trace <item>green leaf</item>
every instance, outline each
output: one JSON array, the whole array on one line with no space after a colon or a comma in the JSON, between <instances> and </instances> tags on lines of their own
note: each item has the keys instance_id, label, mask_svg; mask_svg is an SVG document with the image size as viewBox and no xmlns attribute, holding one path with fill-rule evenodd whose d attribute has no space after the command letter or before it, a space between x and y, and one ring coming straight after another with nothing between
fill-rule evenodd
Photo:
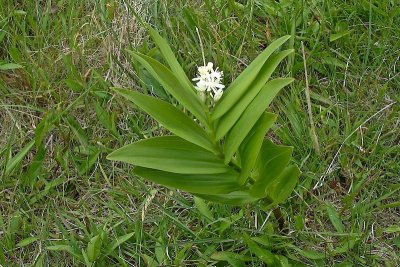
<instances>
[{"instance_id":1,"label":"green leaf","mask_svg":"<svg viewBox=\"0 0 400 267\"><path fill-rule=\"evenodd\" d=\"M246 136L250 131L261 116L265 110L269 105L278 92L285 86L291 83L294 80L291 78L279 78L268 82L263 88L257 96L251 103L247 108L239 120L228 134L224 147L225 161L226 163L230 161L232 157L235 153Z\"/></svg>"},{"instance_id":2,"label":"green leaf","mask_svg":"<svg viewBox=\"0 0 400 267\"><path fill-rule=\"evenodd\" d=\"M206 132L188 116L172 105L164 101L139 93L131 90L114 88L112 89L130 101L131 101L146 112L173 133L188 141L200 146L211 151L215 151L210 141Z\"/></svg>"},{"instance_id":3,"label":"green leaf","mask_svg":"<svg viewBox=\"0 0 400 267\"><path fill-rule=\"evenodd\" d=\"M237 267L242 267L246 266L245 261L250 261L252 260L251 257L247 257L233 252L227 251L220 251L213 253L210 257L211 259L219 261L226 261L228 262L230 266Z\"/></svg>"},{"instance_id":4,"label":"green leaf","mask_svg":"<svg viewBox=\"0 0 400 267\"><path fill-rule=\"evenodd\" d=\"M389 234L396 233L400 233L400 226L396 225L392 225L384 229L384 232Z\"/></svg>"},{"instance_id":5,"label":"green leaf","mask_svg":"<svg viewBox=\"0 0 400 267\"><path fill-rule=\"evenodd\" d=\"M201 199L197 197L194 197L194 202L197 209L200 213L203 216L209 221L213 221L215 220L210 209L208 207L204 200Z\"/></svg>"},{"instance_id":6,"label":"green leaf","mask_svg":"<svg viewBox=\"0 0 400 267\"><path fill-rule=\"evenodd\" d=\"M77 250L72 247L73 246L68 245L64 245L60 244L60 245L49 246L45 248L48 250L53 251L64 251L68 252L75 257L81 260L83 260L83 256L80 251Z\"/></svg>"},{"instance_id":7,"label":"green leaf","mask_svg":"<svg viewBox=\"0 0 400 267\"><path fill-rule=\"evenodd\" d=\"M218 121L216 135L216 139L219 140L230 130L240 117L246 109L251 102L257 95L269 79L271 75L276 68L283 59L294 51L292 50L287 50L278 53L270 57L265 63L263 67L256 78L243 95L232 108L221 117Z\"/></svg>"},{"instance_id":8,"label":"green leaf","mask_svg":"<svg viewBox=\"0 0 400 267\"><path fill-rule=\"evenodd\" d=\"M134 234L134 232L127 234L119 237L108 246L106 250L108 255L109 254L112 253L115 249L125 242L129 240Z\"/></svg>"},{"instance_id":9,"label":"green leaf","mask_svg":"<svg viewBox=\"0 0 400 267\"><path fill-rule=\"evenodd\" d=\"M221 194L240 189L240 185L236 182L239 174L232 170L224 173L212 174L180 174L174 173L139 167L135 167L134 172L135 174L149 180L162 185L186 191L187 192L199 194Z\"/></svg>"},{"instance_id":10,"label":"green leaf","mask_svg":"<svg viewBox=\"0 0 400 267\"><path fill-rule=\"evenodd\" d=\"M221 194L211 195L208 191L208 195L207 193L199 194L194 194L197 196L210 201L224 204L235 205L241 206L250 203L254 202L258 199L249 194L249 192L245 191L234 191L225 194Z\"/></svg>"},{"instance_id":11,"label":"green leaf","mask_svg":"<svg viewBox=\"0 0 400 267\"><path fill-rule=\"evenodd\" d=\"M159 62L148 56L138 53L132 51L128 51L131 55L145 67L160 83L164 88L167 91L185 107L196 116L200 121L206 125L207 121L205 113L201 103L194 90L193 86L189 87L179 81L176 77L173 72Z\"/></svg>"},{"instance_id":12,"label":"green leaf","mask_svg":"<svg viewBox=\"0 0 400 267\"><path fill-rule=\"evenodd\" d=\"M121 161L143 167L176 173L191 174L208 174L223 173L230 170L229 166L224 165L223 161L215 155L206 150L183 139L177 136L163 136L142 140L123 147L111 153L107 158L111 160Z\"/></svg>"},{"instance_id":13,"label":"green leaf","mask_svg":"<svg viewBox=\"0 0 400 267\"><path fill-rule=\"evenodd\" d=\"M21 178L21 181L22 185L27 186L33 187L36 181L36 179L41 173L42 168L46 153L45 146L42 142L39 147L36 149L36 153L32 160L31 161L27 170Z\"/></svg>"},{"instance_id":14,"label":"green leaf","mask_svg":"<svg viewBox=\"0 0 400 267\"><path fill-rule=\"evenodd\" d=\"M47 250L54 251L71 251L74 249L69 245L63 245L59 244L61 245L55 245L46 247Z\"/></svg>"},{"instance_id":15,"label":"green leaf","mask_svg":"<svg viewBox=\"0 0 400 267\"><path fill-rule=\"evenodd\" d=\"M298 178L301 172L295 164L284 169L283 173L266 189L268 196L274 201L274 205L284 202L291 194L298 181Z\"/></svg>"},{"instance_id":16,"label":"green leaf","mask_svg":"<svg viewBox=\"0 0 400 267\"><path fill-rule=\"evenodd\" d=\"M61 113L55 110L49 110L42 119L40 123L36 126L35 133L35 143L36 147L39 147L42 141L45 137L47 133L48 132L52 129L59 118L60 114Z\"/></svg>"},{"instance_id":17,"label":"green leaf","mask_svg":"<svg viewBox=\"0 0 400 267\"><path fill-rule=\"evenodd\" d=\"M171 69L182 85L186 85L188 87L192 87L192 84L188 78L185 72L176 58L171 48L168 44L166 40L162 38L156 30L148 25L147 24L147 29L151 37L159 49L161 53Z\"/></svg>"},{"instance_id":18,"label":"green leaf","mask_svg":"<svg viewBox=\"0 0 400 267\"><path fill-rule=\"evenodd\" d=\"M26 238L22 240L18 243L17 244L16 246L19 247L24 247L29 245L35 242L40 238L38 237L30 237Z\"/></svg>"},{"instance_id":19,"label":"green leaf","mask_svg":"<svg viewBox=\"0 0 400 267\"><path fill-rule=\"evenodd\" d=\"M67 119L67 123L70 127L70 128L76 137L84 148L87 149L88 145L88 138L85 132L78 122L71 116L68 116Z\"/></svg>"},{"instance_id":20,"label":"green leaf","mask_svg":"<svg viewBox=\"0 0 400 267\"><path fill-rule=\"evenodd\" d=\"M115 123L115 114L108 112L103 108L99 102L94 102L94 106L97 117L104 127L107 128L114 137L119 140L121 137L117 130Z\"/></svg>"},{"instance_id":21,"label":"green leaf","mask_svg":"<svg viewBox=\"0 0 400 267\"><path fill-rule=\"evenodd\" d=\"M333 206L329 203L325 203L327 212L330 220L332 224L339 233L344 233L345 231L344 226L340 218L340 216L339 214Z\"/></svg>"},{"instance_id":22,"label":"green leaf","mask_svg":"<svg viewBox=\"0 0 400 267\"><path fill-rule=\"evenodd\" d=\"M0 71L11 70L22 68L23 68L23 66L18 64L12 63L4 63L6 64L1 64L0 67Z\"/></svg>"},{"instance_id":23,"label":"green leaf","mask_svg":"<svg viewBox=\"0 0 400 267\"><path fill-rule=\"evenodd\" d=\"M178 252L177 251L175 257L174 262L174 266L184 266L184 264L183 263L190 252L193 245L192 243L186 243L188 244L184 245L182 249Z\"/></svg>"},{"instance_id":24,"label":"green leaf","mask_svg":"<svg viewBox=\"0 0 400 267\"><path fill-rule=\"evenodd\" d=\"M273 254L268 250L262 248L245 233L243 235L243 239L249 248L252 253L254 254L265 263L269 266L275 266L275 258Z\"/></svg>"},{"instance_id":25,"label":"green leaf","mask_svg":"<svg viewBox=\"0 0 400 267\"><path fill-rule=\"evenodd\" d=\"M81 92L85 90L84 85L80 82L74 79L66 79L65 82L67 86L71 89L76 92Z\"/></svg>"},{"instance_id":26,"label":"green leaf","mask_svg":"<svg viewBox=\"0 0 400 267\"><path fill-rule=\"evenodd\" d=\"M350 34L352 32L349 30L343 30L341 31L340 31L336 33L331 33L330 36L330 42L332 42L341 38Z\"/></svg>"},{"instance_id":27,"label":"green leaf","mask_svg":"<svg viewBox=\"0 0 400 267\"><path fill-rule=\"evenodd\" d=\"M289 162L293 149L292 147L275 145L272 141L268 140L264 140L259 153L256 164L257 175L255 177L256 181L249 192L255 197L261 198L266 196L266 188L276 179L280 176L283 171L285 167Z\"/></svg>"},{"instance_id":28,"label":"green leaf","mask_svg":"<svg viewBox=\"0 0 400 267\"><path fill-rule=\"evenodd\" d=\"M145 261L145 266L152 267L157 267L161 265L157 262L157 260L151 257L146 254L142 253L144 254L141 254L141 258L142 256L144 263Z\"/></svg>"},{"instance_id":29,"label":"green leaf","mask_svg":"<svg viewBox=\"0 0 400 267\"><path fill-rule=\"evenodd\" d=\"M301 249L293 245L290 245L288 246L295 250L302 256L306 258L315 260L322 259L326 258L327 257L326 253L321 253L310 249L304 250Z\"/></svg>"},{"instance_id":30,"label":"green leaf","mask_svg":"<svg viewBox=\"0 0 400 267\"><path fill-rule=\"evenodd\" d=\"M35 143L35 142L36 141L32 140L21 149L13 158L9 159L9 160L7 163L4 174L5 176L9 175L12 171L23 159L26 155L31 149Z\"/></svg>"},{"instance_id":31,"label":"green leaf","mask_svg":"<svg viewBox=\"0 0 400 267\"><path fill-rule=\"evenodd\" d=\"M87 246L86 252L88 257L88 260L93 263L93 262L97 261L96 260L99 256L101 251L102 241L100 235L96 235L90 240Z\"/></svg>"},{"instance_id":32,"label":"green leaf","mask_svg":"<svg viewBox=\"0 0 400 267\"><path fill-rule=\"evenodd\" d=\"M154 250L154 254L156 255L157 262L158 262L160 266L164 266L165 258L165 248L164 250L165 245L161 243L163 238L159 237L157 242L156 242Z\"/></svg>"},{"instance_id":33,"label":"green leaf","mask_svg":"<svg viewBox=\"0 0 400 267\"><path fill-rule=\"evenodd\" d=\"M260 118L250 132L244 141L239 148L240 157L241 161L241 167L240 184L244 183L248 177L254 166L257 160L258 155L263 143L264 138L266 133L275 121L277 117L275 114L271 113L265 112Z\"/></svg>"},{"instance_id":34,"label":"green leaf","mask_svg":"<svg viewBox=\"0 0 400 267\"><path fill-rule=\"evenodd\" d=\"M289 34L288 36L284 36L276 40L267 47L261 54L257 56L251 64L237 77L227 89L217 104L214 111L212 115L212 119L214 120L220 117L226 113L230 108L234 106L250 85L256 78L260 71L271 54L290 38Z\"/></svg>"}]
</instances>

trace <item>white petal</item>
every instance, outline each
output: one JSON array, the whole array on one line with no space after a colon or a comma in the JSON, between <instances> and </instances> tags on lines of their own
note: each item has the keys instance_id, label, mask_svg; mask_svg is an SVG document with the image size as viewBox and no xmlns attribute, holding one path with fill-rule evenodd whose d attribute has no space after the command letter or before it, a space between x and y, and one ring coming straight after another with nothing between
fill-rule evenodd
<instances>
[{"instance_id":1,"label":"white petal","mask_svg":"<svg viewBox=\"0 0 400 267\"><path fill-rule=\"evenodd\" d=\"M195 89L202 92L206 90L207 86L207 84L206 84L201 80L196 84L195 88L197 88Z\"/></svg>"},{"instance_id":2,"label":"white petal","mask_svg":"<svg viewBox=\"0 0 400 267\"><path fill-rule=\"evenodd\" d=\"M214 101L218 101L222 96L223 92L222 88L221 90L218 90L215 94L213 98L214 98Z\"/></svg>"},{"instance_id":3,"label":"white petal","mask_svg":"<svg viewBox=\"0 0 400 267\"><path fill-rule=\"evenodd\" d=\"M198 94L198 96L203 103L206 101L206 96L205 92L201 91L199 91Z\"/></svg>"}]
</instances>

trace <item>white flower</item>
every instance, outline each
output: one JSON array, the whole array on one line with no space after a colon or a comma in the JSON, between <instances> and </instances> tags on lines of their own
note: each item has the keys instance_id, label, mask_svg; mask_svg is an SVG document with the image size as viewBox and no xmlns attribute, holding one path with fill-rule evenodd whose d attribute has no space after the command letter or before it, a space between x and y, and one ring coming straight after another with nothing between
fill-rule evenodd
<instances>
[{"instance_id":1,"label":"white flower","mask_svg":"<svg viewBox=\"0 0 400 267\"><path fill-rule=\"evenodd\" d=\"M206 95L204 91L199 91L197 92L199 99L200 97L201 102L204 103L206 102Z\"/></svg>"},{"instance_id":2,"label":"white flower","mask_svg":"<svg viewBox=\"0 0 400 267\"><path fill-rule=\"evenodd\" d=\"M210 92L211 96L213 97L214 101L218 101L221 97L223 93L224 85L222 84L223 72L217 69L219 68L213 69L213 63L209 62L206 66L202 66L198 67L198 73L197 77L193 78L192 80L197 82L195 88L198 92L206 92L204 91Z\"/></svg>"},{"instance_id":3,"label":"white flower","mask_svg":"<svg viewBox=\"0 0 400 267\"><path fill-rule=\"evenodd\" d=\"M223 93L223 90L221 89L219 90L217 90L214 95L213 97L215 102L219 100L221 97Z\"/></svg>"}]
</instances>

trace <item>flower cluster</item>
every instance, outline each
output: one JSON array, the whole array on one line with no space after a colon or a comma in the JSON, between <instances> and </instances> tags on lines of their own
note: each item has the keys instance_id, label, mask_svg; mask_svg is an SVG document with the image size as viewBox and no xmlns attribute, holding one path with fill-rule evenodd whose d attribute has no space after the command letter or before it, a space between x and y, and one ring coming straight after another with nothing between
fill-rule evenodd
<instances>
[{"instance_id":1,"label":"flower cluster","mask_svg":"<svg viewBox=\"0 0 400 267\"><path fill-rule=\"evenodd\" d=\"M198 73L197 77L192 79L192 80L197 82L195 87L198 92L202 98L205 98L205 92L209 92L215 101L218 101L221 97L223 93L223 89L226 87L222 83L223 72L217 69L219 68L213 69L213 63L209 62L206 66L202 66L198 67Z\"/></svg>"}]
</instances>

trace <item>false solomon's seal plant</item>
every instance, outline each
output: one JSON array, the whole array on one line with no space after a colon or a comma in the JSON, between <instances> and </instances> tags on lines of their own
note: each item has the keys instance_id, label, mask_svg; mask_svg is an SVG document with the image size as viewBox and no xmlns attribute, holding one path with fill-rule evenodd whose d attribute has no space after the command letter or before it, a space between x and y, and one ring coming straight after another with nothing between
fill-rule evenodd
<instances>
[{"instance_id":1,"label":"false solomon's seal plant","mask_svg":"<svg viewBox=\"0 0 400 267\"><path fill-rule=\"evenodd\" d=\"M289 197L297 181L300 172L297 166L289 164L292 152L292 147L277 145L264 137L277 118L275 114L265 111L273 99L281 89L292 82L293 78L282 78L270 79L273 72L281 61L294 50L277 51L290 37L283 36L272 43L226 88L222 83L222 73L210 63L198 68L198 74L192 81L188 78L165 40L152 28L148 26L148 31L168 65L164 65L152 58L139 52L129 51L133 59L138 61L162 86L180 105L175 105L151 96L128 89L111 88L117 93L133 103L151 116L174 135L149 138L122 147L108 155L108 159L132 164L136 166L133 171L137 175L159 184L189 192L197 197L216 202L237 205L241 205L263 199L269 207L282 202Z\"/></svg>"}]
</instances>

